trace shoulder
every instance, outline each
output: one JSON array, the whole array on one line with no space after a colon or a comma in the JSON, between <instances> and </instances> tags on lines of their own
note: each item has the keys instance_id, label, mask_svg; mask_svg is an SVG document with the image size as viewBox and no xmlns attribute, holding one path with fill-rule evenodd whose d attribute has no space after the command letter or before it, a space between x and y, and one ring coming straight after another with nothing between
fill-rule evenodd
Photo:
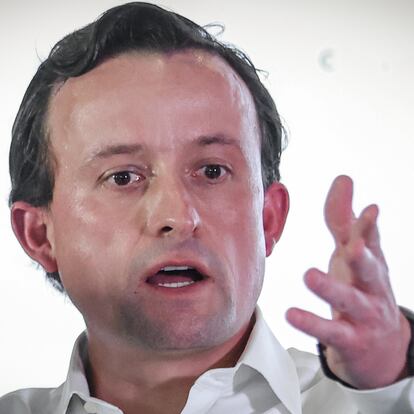
<instances>
[{"instance_id":1,"label":"shoulder","mask_svg":"<svg viewBox=\"0 0 414 414\"><path fill-rule=\"evenodd\" d=\"M47 414L56 413L56 409L59 403L61 395L61 387L57 388L30 388L17 390L0 397L0 414Z\"/></svg>"}]
</instances>

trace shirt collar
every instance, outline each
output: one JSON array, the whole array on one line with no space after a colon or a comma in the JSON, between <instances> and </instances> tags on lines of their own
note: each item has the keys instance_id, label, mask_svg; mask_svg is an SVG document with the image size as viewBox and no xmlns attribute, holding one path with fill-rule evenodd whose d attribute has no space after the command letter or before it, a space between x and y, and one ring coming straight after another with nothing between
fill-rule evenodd
<instances>
[{"instance_id":1,"label":"shirt collar","mask_svg":"<svg viewBox=\"0 0 414 414\"><path fill-rule=\"evenodd\" d=\"M264 377L275 394L285 406L292 414L302 414L301 406L300 385L295 365L293 361L288 353L277 340L263 318L261 310L258 307L255 312L256 321L251 333L245 349L239 360L238 365L246 365L256 370Z\"/></svg>"},{"instance_id":2,"label":"shirt collar","mask_svg":"<svg viewBox=\"0 0 414 414\"><path fill-rule=\"evenodd\" d=\"M86 330L79 335L79 336L75 342L70 361L69 368L66 380L63 385L62 396L58 408L57 413L62 414L66 414L71 399L74 394L78 394L81 398L85 399L90 398L90 392L86 377L84 360L86 361L87 352L86 348L87 344Z\"/></svg>"},{"instance_id":3,"label":"shirt collar","mask_svg":"<svg viewBox=\"0 0 414 414\"><path fill-rule=\"evenodd\" d=\"M245 349L240 358L235 368L229 368L235 372L243 365L247 366L257 371L264 377L275 394L292 414L301 414L301 402L299 381L294 363L288 353L277 340L264 320L261 310L257 308L255 312L256 320ZM63 386L61 397L57 413L66 414L71 399L74 394L79 395L85 401L91 399L90 392L85 373L85 363L87 356L87 336L85 330L76 340L71 357L67 378Z\"/></svg>"}]
</instances>

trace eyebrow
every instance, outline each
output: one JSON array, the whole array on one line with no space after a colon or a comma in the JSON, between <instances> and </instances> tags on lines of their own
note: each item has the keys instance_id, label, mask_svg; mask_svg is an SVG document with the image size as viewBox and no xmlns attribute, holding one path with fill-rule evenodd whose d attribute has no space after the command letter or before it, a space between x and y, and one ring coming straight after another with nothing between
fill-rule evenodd
<instances>
[{"instance_id":1,"label":"eyebrow","mask_svg":"<svg viewBox=\"0 0 414 414\"><path fill-rule=\"evenodd\" d=\"M101 149L94 153L89 157L88 162L98 159L103 159L108 158L115 155L130 154L135 154L143 151L143 145L139 144L119 144L117 145L109 145Z\"/></svg>"},{"instance_id":2,"label":"eyebrow","mask_svg":"<svg viewBox=\"0 0 414 414\"><path fill-rule=\"evenodd\" d=\"M194 142L196 145L204 147L205 146L216 144L223 145L233 145L239 147L239 145L238 141L234 139L221 134L216 134L218 135L208 136L201 136L197 138Z\"/></svg>"},{"instance_id":3,"label":"eyebrow","mask_svg":"<svg viewBox=\"0 0 414 414\"><path fill-rule=\"evenodd\" d=\"M138 153L143 152L144 146L140 144L118 144L116 145L108 145L92 154L87 160L87 164L94 161L98 159L104 159L109 158L115 155L121 155L125 154L129 155ZM232 138L225 136L221 134L215 135L205 135L201 136L194 140L191 144L198 146L203 147L216 144L221 145L231 145L235 146L239 149L239 145L238 141Z\"/></svg>"}]
</instances>

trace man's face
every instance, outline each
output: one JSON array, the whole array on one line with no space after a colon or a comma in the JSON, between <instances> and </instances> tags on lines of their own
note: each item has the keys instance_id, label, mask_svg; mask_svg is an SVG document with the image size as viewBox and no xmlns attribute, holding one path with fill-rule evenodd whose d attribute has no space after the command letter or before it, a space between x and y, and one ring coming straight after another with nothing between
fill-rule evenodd
<instances>
[{"instance_id":1,"label":"man's face","mask_svg":"<svg viewBox=\"0 0 414 414\"><path fill-rule=\"evenodd\" d=\"M263 200L260 160L260 139L253 100L246 86L222 59L200 51L189 51L170 55L152 54L127 54L109 60L81 77L68 79L51 100L48 122L52 147L57 162L53 200L48 215L48 234L63 283L71 299L84 316L89 331L102 337L123 338L141 346L156 349L187 349L213 346L223 342L248 324L260 292L264 273L265 248L262 216Z\"/></svg>"}]
</instances>

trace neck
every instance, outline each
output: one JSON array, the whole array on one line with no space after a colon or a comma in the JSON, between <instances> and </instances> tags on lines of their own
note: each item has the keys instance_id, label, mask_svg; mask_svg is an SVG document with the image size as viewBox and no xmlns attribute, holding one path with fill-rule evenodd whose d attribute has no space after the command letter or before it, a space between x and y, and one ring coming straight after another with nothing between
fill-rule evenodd
<instances>
[{"instance_id":1,"label":"neck","mask_svg":"<svg viewBox=\"0 0 414 414\"><path fill-rule=\"evenodd\" d=\"M144 414L171 413L180 413L184 407L191 387L199 376L210 369L232 367L237 363L245 347L254 323L254 317L239 332L224 343L212 348L183 351L167 351L163 352L139 349L134 346L119 341L109 343L101 340L88 328L88 355L87 374L91 395L119 407L126 414L139 412Z\"/></svg>"}]
</instances>

